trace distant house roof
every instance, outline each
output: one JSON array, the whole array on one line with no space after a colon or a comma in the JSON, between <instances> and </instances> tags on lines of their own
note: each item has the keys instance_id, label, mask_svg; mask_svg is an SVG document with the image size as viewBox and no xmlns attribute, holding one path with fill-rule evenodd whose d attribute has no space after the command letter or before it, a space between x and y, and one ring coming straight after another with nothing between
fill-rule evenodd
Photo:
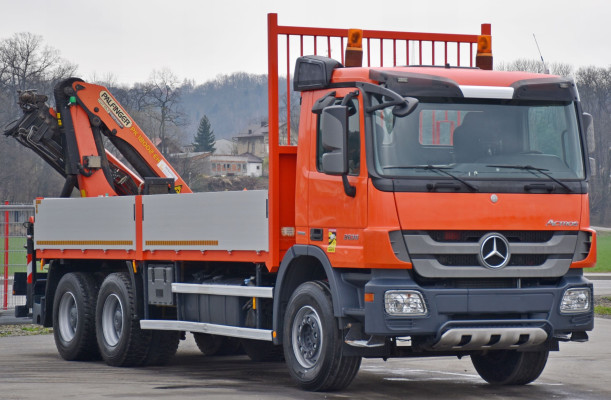
<instances>
[{"instance_id":1,"label":"distant house roof","mask_svg":"<svg viewBox=\"0 0 611 400\"><path fill-rule=\"evenodd\" d=\"M263 122L258 125L254 124L255 125L250 125L246 130L246 131L237 135L236 138L240 138L260 136L264 136L268 134L269 132L268 124L265 122Z\"/></svg>"},{"instance_id":2,"label":"distant house roof","mask_svg":"<svg viewBox=\"0 0 611 400\"><path fill-rule=\"evenodd\" d=\"M182 153L177 153L169 154L168 157L173 158L180 159L184 159L186 158L196 160L203 159L212 155L211 154L210 152L184 152Z\"/></svg>"},{"instance_id":3,"label":"distant house roof","mask_svg":"<svg viewBox=\"0 0 611 400\"><path fill-rule=\"evenodd\" d=\"M215 154L220 155L227 155L231 154L234 150L235 142L232 141L227 139L218 139L220 140L216 140L214 145L215 149L216 149Z\"/></svg>"},{"instance_id":4,"label":"distant house roof","mask_svg":"<svg viewBox=\"0 0 611 400\"><path fill-rule=\"evenodd\" d=\"M248 163L262 163L263 161L261 158L254 155L250 153L244 153L239 156L244 157L245 157Z\"/></svg>"}]
</instances>

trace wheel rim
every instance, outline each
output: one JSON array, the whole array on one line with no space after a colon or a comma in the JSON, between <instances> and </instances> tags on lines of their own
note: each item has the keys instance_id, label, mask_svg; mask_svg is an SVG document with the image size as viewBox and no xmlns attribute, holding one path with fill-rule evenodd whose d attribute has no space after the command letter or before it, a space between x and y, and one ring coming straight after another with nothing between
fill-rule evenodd
<instances>
[{"instance_id":1,"label":"wheel rim","mask_svg":"<svg viewBox=\"0 0 611 400\"><path fill-rule=\"evenodd\" d=\"M78 307L74 296L72 292L67 292L62 295L60 300L58 316L58 326L60 335L63 341L68 342L72 341L76 334L78 319Z\"/></svg>"},{"instance_id":2,"label":"wheel rim","mask_svg":"<svg viewBox=\"0 0 611 400\"><path fill-rule=\"evenodd\" d=\"M323 330L319 315L311 306L304 306L298 311L293 320L292 329L292 342L293 352L300 365L306 368L312 368L318 362L323 344Z\"/></svg>"},{"instance_id":3,"label":"wheel rim","mask_svg":"<svg viewBox=\"0 0 611 400\"><path fill-rule=\"evenodd\" d=\"M119 342L123 328L123 309L122 304L117 295L113 294L107 297L104 303L102 314L102 328L105 342L112 347L116 346Z\"/></svg>"}]
</instances>

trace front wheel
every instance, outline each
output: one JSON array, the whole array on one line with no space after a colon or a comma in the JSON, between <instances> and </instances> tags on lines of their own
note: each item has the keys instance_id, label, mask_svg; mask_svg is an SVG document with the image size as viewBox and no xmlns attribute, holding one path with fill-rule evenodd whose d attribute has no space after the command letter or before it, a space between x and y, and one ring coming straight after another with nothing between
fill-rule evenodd
<instances>
[{"instance_id":1,"label":"front wheel","mask_svg":"<svg viewBox=\"0 0 611 400\"><path fill-rule=\"evenodd\" d=\"M136 294L129 276L125 273L112 273L106 277L100 288L97 302L96 315L96 328L98 345L102 357L108 365L121 367L142 365L146 360L151 339L151 331L141 330L139 322L136 318Z\"/></svg>"},{"instance_id":2,"label":"front wheel","mask_svg":"<svg viewBox=\"0 0 611 400\"><path fill-rule=\"evenodd\" d=\"M473 364L480 377L489 383L499 385L524 385L534 381L540 376L546 364L549 352L548 351L528 352L519 352L516 350L500 350L496 351L491 351L482 355L472 355L471 358Z\"/></svg>"},{"instance_id":3,"label":"front wheel","mask_svg":"<svg viewBox=\"0 0 611 400\"><path fill-rule=\"evenodd\" d=\"M362 357L354 356L345 356L342 351L344 332L338 328L337 321L333 314L331 294L327 284L319 281L305 283L299 286L290 298L285 316L283 345L285 357L290 374L303 389L313 391L331 391L343 389L350 384L358 372Z\"/></svg>"}]
</instances>

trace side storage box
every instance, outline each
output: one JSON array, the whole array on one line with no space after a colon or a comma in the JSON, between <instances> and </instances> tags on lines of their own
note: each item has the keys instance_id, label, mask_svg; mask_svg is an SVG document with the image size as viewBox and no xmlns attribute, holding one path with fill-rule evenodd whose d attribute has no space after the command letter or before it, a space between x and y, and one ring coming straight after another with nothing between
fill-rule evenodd
<instances>
[{"instance_id":1,"label":"side storage box","mask_svg":"<svg viewBox=\"0 0 611 400\"><path fill-rule=\"evenodd\" d=\"M172 286L174 271L173 266L169 265L167 266L149 266L148 271L148 303L154 305L174 305L174 298L172 292Z\"/></svg>"}]
</instances>

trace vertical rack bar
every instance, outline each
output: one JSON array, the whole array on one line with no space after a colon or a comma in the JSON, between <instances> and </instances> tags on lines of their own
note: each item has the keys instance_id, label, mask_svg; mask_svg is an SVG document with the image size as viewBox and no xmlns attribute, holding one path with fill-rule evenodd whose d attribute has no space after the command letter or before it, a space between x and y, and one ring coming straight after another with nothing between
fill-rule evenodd
<instances>
[{"instance_id":1,"label":"vertical rack bar","mask_svg":"<svg viewBox=\"0 0 611 400\"><path fill-rule=\"evenodd\" d=\"M301 56L305 55L303 53L303 35L299 35L300 39L300 56Z\"/></svg>"},{"instance_id":2,"label":"vertical rack bar","mask_svg":"<svg viewBox=\"0 0 611 400\"><path fill-rule=\"evenodd\" d=\"M276 202L280 195L279 186L280 177L278 167L279 161L278 136L278 44L278 33L277 14L269 14L268 15L268 100L269 158L269 247L270 255L269 266L279 265L279 204Z\"/></svg>"},{"instance_id":3,"label":"vertical rack bar","mask_svg":"<svg viewBox=\"0 0 611 400\"><path fill-rule=\"evenodd\" d=\"M4 256L4 288L3 309L7 311L8 305L8 278L9 270L8 272L9 260L9 212L7 207L4 213L5 230L4 231L4 249L5 247ZM9 201L5 201L5 205L9 206Z\"/></svg>"},{"instance_id":4,"label":"vertical rack bar","mask_svg":"<svg viewBox=\"0 0 611 400\"><path fill-rule=\"evenodd\" d=\"M460 57L460 47L461 43L459 42L457 42L457 67L459 67L461 66Z\"/></svg>"},{"instance_id":5,"label":"vertical rack bar","mask_svg":"<svg viewBox=\"0 0 611 400\"><path fill-rule=\"evenodd\" d=\"M410 52L409 48L410 42L409 40L406 40L406 64L404 65L410 65Z\"/></svg>"},{"instance_id":6,"label":"vertical rack bar","mask_svg":"<svg viewBox=\"0 0 611 400\"><path fill-rule=\"evenodd\" d=\"M397 55L396 43L396 39L393 39L393 67L396 67L397 65L397 59L396 55Z\"/></svg>"},{"instance_id":7,"label":"vertical rack bar","mask_svg":"<svg viewBox=\"0 0 611 400\"><path fill-rule=\"evenodd\" d=\"M470 65L468 66L473 67L473 44L470 44Z\"/></svg>"},{"instance_id":8,"label":"vertical rack bar","mask_svg":"<svg viewBox=\"0 0 611 400\"><path fill-rule=\"evenodd\" d=\"M448 41L444 42L444 65L448 65Z\"/></svg>"},{"instance_id":9,"label":"vertical rack bar","mask_svg":"<svg viewBox=\"0 0 611 400\"><path fill-rule=\"evenodd\" d=\"M433 66L436 65L435 62L435 43L436 43L435 41L431 41L432 49L432 64Z\"/></svg>"},{"instance_id":10,"label":"vertical rack bar","mask_svg":"<svg viewBox=\"0 0 611 400\"><path fill-rule=\"evenodd\" d=\"M291 110L290 81L290 35L287 34L286 37L287 44L286 49L287 55L286 62L287 72L286 70L287 76L287 89L286 93L287 99L287 141L286 145L291 145L291 119L290 112Z\"/></svg>"},{"instance_id":11,"label":"vertical rack bar","mask_svg":"<svg viewBox=\"0 0 611 400\"><path fill-rule=\"evenodd\" d=\"M420 40L418 41L419 45L419 65L421 65L423 64L422 57L422 40Z\"/></svg>"}]
</instances>

